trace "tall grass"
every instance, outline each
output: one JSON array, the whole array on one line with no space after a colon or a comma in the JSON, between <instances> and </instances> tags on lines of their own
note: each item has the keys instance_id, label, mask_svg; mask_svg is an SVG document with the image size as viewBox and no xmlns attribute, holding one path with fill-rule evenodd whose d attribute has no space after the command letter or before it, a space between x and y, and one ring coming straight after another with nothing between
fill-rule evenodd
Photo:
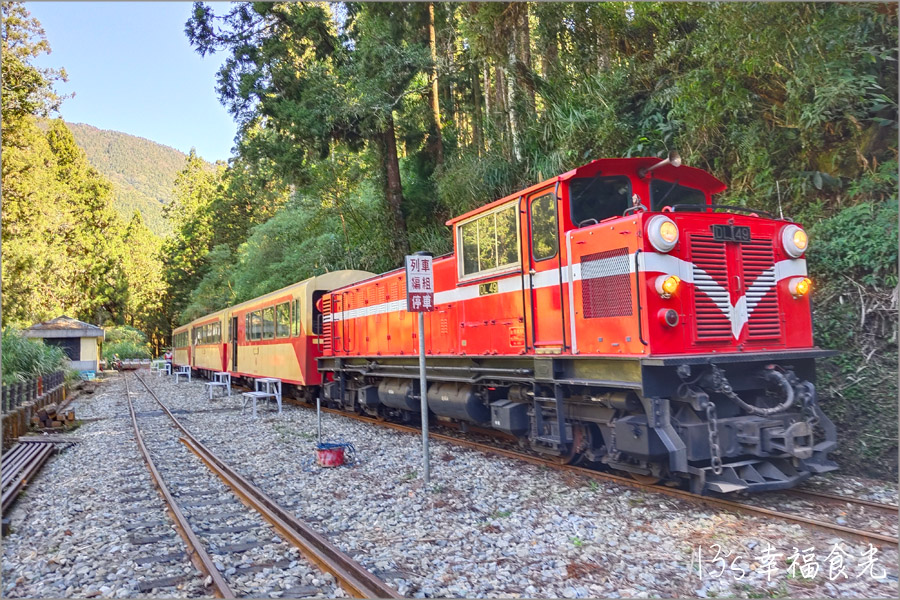
<instances>
[{"instance_id":1,"label":"tall grass","mask_svg":"<svg viewBox=\"0 0 900 600\"><path fill-rule=\"evenodd\" d=\"M2 384L5 385L26 380L33 377L67 369L67 359L64 351L60 348L44 344L42 340L23 337L22 332L12 328L8 328L2 331Z\"/></svg>"}]
</instances>

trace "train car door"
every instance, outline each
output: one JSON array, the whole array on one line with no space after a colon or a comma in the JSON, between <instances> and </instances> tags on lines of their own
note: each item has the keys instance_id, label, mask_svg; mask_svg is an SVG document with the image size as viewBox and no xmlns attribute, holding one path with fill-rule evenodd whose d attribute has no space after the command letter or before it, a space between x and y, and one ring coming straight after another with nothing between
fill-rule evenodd
<instances>
[{"instance_id":1,"label":"train car door","mask_svg":"<svg viewBox=\"0 0 900 600\"><path fill-rule=\"evenodd\" d=\"M564 330L561 296L562 292L560 266L559 232L557 211L558 203L556 195L551 188L531 194L528 201L528 249L530 293L531 299L531 340L536 354L555 354L562 353L565 347Z\"/></svg>"},{"instance_id":2,"label":"train car door","mask_svg":"<svg viewBox=\"0 0 900 600\"><path fill-rule=\"evenodd\" d=\"M229 329L231 346L231 364L232 362L231 370L237 372L238 368L238 316L231 316L231 324Z\"/></svg>"}]
</instances>

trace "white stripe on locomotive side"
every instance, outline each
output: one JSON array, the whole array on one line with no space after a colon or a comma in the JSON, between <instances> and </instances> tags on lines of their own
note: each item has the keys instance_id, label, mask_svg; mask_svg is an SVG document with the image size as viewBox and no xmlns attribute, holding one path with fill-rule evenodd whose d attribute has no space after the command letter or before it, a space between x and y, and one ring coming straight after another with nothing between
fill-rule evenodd
<instances>
[{"instance_id":1,"label":"white stripe on locomotive side","mask_svg":"<svg viewBox=\"0 0 900 600\"><path fill-rule=\"evenodd\" d=\"M638 255L639 270L648 273L658 273L678 276L683 281L694 284L694 264L668 254L642 252ZM406 311L406 298L377 304L369 305L323 316L325 323ZM474 299L480 297L479 284L471 284L435 293L435 307ZM627 269L622 268L622 256L592 261L592 265L604 273L603 277L634 273L634 252L628 255ZM776 281L795 276L807 276L806 259L789 259L777 262L767 273L774 271ZM570 300L570 320L574 323L574 282L597 278L583 278L581 263L567 264L562 267L562 284L569 284ZM534 273L531 284L528 277L524 277L524 290L549 288L560 284L559 268ZM523 279L520 274L497 280L498 290L495 295L523 292ZM747 292L753 295L763 291L759 285L755 287L751 283ZM729 303L729 308L720 307L730 319L735 310ZM578 348L573 330L573 349ZM567 246L571 245L567 235Z\"/></svg>"}]
</instances>

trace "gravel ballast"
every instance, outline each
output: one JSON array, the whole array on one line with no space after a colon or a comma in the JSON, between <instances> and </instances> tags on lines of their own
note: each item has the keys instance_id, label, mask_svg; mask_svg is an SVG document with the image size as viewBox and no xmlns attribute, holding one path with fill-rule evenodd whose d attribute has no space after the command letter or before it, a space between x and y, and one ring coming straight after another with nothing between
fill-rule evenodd
<instances>
[{"instance_id":1,"label":"gravel ballast","mask_svg":"<svg viewBox=\"0 0 900 600\"><path fill-rule=\"evenodd\" d=\"M422 488L420 437L328 414L322 416L324 440L351 442L357 451L355 465L329 469L315 467L316 411L286 404L281 416L261 405L258 420L240 412L240 394L209 401L202 379L180 383L142 371L142 376L172 410L192 411L189 415L176 414L208 448L362 564L410 597L652 597L695 596L892 597L897 595L897 548L883 547L874 556L874 568L859 576L868 546L779 521L722 513L655 493L643 492L432 440L431 488ZM74 401L77 418L98 417L76 430L83 441L50 461L11 512L13 532L4 540L3 563L4 596L17 597L138 596L132 548L128 545L114 498L121 496L122 473L144 468L132 440L121 378L115 374L93 395ZM897 502L896 486L866 484L836 475L834 493L849 488L883 502ZM194 596L197 590L184 586L160 595ZM843 577L835 558L843 550ZM697 567L698 550L702 561L702 576Z\"/></svg>"}]
</instances>

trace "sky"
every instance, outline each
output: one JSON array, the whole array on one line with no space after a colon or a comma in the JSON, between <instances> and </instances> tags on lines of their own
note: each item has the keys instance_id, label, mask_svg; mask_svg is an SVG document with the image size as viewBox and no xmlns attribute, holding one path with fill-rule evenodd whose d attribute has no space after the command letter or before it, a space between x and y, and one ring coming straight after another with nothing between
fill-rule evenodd
<instances>
[{"instance_id":1,"label":"sky","mask_svg":"<svg viewBox=\"0 0 900 600\"><path fill-rule=\"evenodd\" d=\"M211 162L231 156L236 127L231 117L219 102L215 91L216 73L225 57L220 53L202 57L192 49L184 33L184 25L190 15L192 2L26 2L25 6L42 25L53 53L34 60L38 67L65 68L69 80L56 86L59 93L76 95L63 101L59 114L68 122L88 124L98 128L115 130L149 139L187 153L193 146L201 157Z\"/></svg>"}]
</instances>

